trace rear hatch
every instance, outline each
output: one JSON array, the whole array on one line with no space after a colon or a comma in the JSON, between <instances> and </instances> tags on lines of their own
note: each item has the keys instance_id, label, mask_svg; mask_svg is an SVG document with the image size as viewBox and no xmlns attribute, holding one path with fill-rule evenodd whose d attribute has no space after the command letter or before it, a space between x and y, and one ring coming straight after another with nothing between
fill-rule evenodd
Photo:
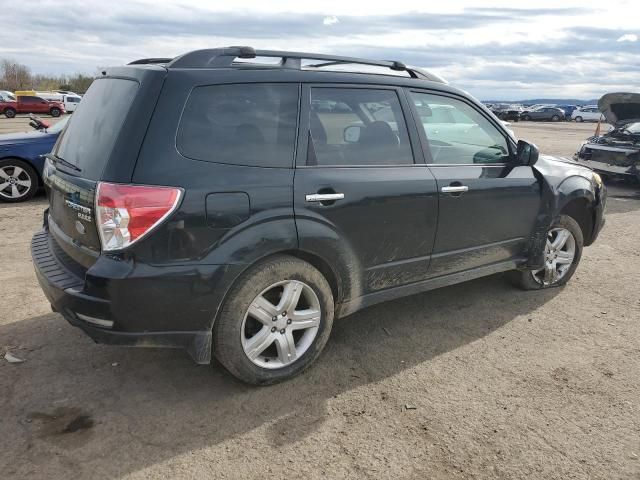
<instances>
[{"instance_id":1,"label":"rear hatch","mask_svg":"<svg viewBox=\"0 0 640 480\"><path fill-rule=\"evenodd\" d=\"M140 148L167 71L159 66L142 66L138 67L122 67L110 70L93 82L47 159L43 175L49 201L49 209L45 221L54 240L73 260L85 268L90 267L96 260L101 250L101 245L95 222L95 193L99 181L122 183L130 182Z\"/></svg>"}]
</instances>

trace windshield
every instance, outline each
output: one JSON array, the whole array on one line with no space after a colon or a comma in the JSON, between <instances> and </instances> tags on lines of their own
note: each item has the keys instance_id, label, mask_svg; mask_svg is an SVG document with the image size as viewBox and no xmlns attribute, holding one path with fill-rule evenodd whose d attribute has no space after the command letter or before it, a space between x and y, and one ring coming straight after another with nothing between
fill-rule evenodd
<instances>
[{"instance_id":1,"label":"windshield","mask_svg":"<svg viewBox=\"0 0 640 480\"><path fill-rule=\"evenodd\" d=\"M62 131L62 130L66 125L70 117L69 116L65 117L56 123L52 126L46 129L46 132L50 134L56 134Z\"/></svg>"}]
</instances>

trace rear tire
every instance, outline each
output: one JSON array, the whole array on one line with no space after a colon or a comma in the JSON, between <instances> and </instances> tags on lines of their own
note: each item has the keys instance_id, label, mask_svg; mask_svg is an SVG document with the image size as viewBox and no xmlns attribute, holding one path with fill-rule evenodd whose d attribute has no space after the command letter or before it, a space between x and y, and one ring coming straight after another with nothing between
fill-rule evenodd
<instances>
[{"instance_id":1,"label":"rear tire","mask_svg":"<svg viewBox=\"0 0 640 480\"><path fill-rule=\"evenodd\" d=\"M61 115L61 111L59 108L55 107L50 109L50 115L53 117L58 117Z\"/></svg>"},{"instance_id":2,"label":"rear tire","mask_svg":"<svg viewBox=\"0 0 640 480\"><path fill-rule=\"evenodd\" d=\"M0 160L0 201L12 203L25 201L33 197L37 191L38 187L38 177L36 172L32 166L26 162L13 158Z\"/></svg>"},{"instance_id":3,"label":"rear tire","mask_svg":"<svg viewBox=\"0 0 640 480\"><path fill-rule=\"evenodd\" d=\"M16 116L16 112L14 109L10 108L6 108L3 112L7 119L8 118L13 118Z\"/></svg>"},{"instance_id":4,"label":"rear tire","mask_svg":"<svg viewBox=\"0 0 640 480\"><path fill-rule=\"evenodd\" d=\"M575 121L579 123L583 122L583 117L579 116L578 115L575 119Z\"/></svg>"},{"instance_id":5,"label":"rear tire","mask_svg":"<svg viewBox=\"0 0 640 480\"><path fill-rule=\"evenodd\" d=\"M317 359L329 338L334 316L334 301L331 288L323 275L310 264L294 257L279 255L251 267L232 288L213 327L213 344L215 356L232 375L249 384L266 385L289 379L301 373Z\"/></svg>"},{"instance_id":6,"label":"rear tire","mask_svg":"<svg viewBox=\"0 0 640 480\"><path fill-rule=\"evenodd\" d=\"M548 253L545 247L545 268L538 270L531 269L514 271L508 273L510 281L523 290L536 290L561 286L567 283L575 272L580 261L583 248L583 235L580 226L571 216L562 215L551 226L548 233L549 237L547 243L559 240L558 232L568 232L570 235L560 247ZM558 272L558 277L554 279L552 275L546 276L548 264L551 265L554 271ZM550 264L546 262L547 257L553 260ZM573 256L569 264L569 255Z\"/></svg>"},{"instance_id":7,"label":"rear tire","mask_svg":"<svg viewBox=\"0 0 640 480\"><path fill-rule=\"evenodd\" d=\"M530 121L531 119L532 118L528 115L525 115L521 118L525 121Z\"/></svg>"}]
</instances>

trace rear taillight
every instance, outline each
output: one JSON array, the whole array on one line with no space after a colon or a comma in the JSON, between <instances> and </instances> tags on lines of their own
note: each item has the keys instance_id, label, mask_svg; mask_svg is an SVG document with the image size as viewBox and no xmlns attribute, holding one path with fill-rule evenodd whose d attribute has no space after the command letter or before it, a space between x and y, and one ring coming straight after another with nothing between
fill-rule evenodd
<instances>
[{"instance_id":1,"label":"rear taillight","mask_svg":"<svg viewBox=\"0 0 640 480\"><path fill-rule=\"evenodd\" d=\"M96 200L96 221L103 251L119 250L127 247L146 235L165 220L177 207L183 191L179 188L171 187L125 185L100 182L97 187Z\"/></svg>"}]
</instances>

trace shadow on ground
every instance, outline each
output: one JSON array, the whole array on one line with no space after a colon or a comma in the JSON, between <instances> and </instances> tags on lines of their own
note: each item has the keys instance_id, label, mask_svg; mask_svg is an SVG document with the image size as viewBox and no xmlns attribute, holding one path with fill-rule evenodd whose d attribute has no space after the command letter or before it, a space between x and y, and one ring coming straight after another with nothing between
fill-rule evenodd
<instances>
[{"instance_id":1,"label":"shadow on ground","mask_svg":"<svg viewBox=\"0 0 640 480\"><path fill-rule=\"evenodd\" d=\"M239 383L219 366L195 366L184 352L173 350L132 349L96 345L55 313L0 326L0 335L5 345L13 345L27 361L18 365L3 364L0 368L0 386L5 405L0 424L4 433L0 441L0 464L9 477L25 478L37 472L76 469L102 476L120 476L169 459L175 456L237 437L244 433L264 426L266 441L271 445L291 444L314 433L329 416L328 402L332 397L365 384L382 380L472 342L480 340L519 316L526 316L559 293L559 289L531 292L516 291L498 275L372 307L336 323L325 352L313 367L300 377L280 385L256 388Z\"/></svg>"}]
</instances>

